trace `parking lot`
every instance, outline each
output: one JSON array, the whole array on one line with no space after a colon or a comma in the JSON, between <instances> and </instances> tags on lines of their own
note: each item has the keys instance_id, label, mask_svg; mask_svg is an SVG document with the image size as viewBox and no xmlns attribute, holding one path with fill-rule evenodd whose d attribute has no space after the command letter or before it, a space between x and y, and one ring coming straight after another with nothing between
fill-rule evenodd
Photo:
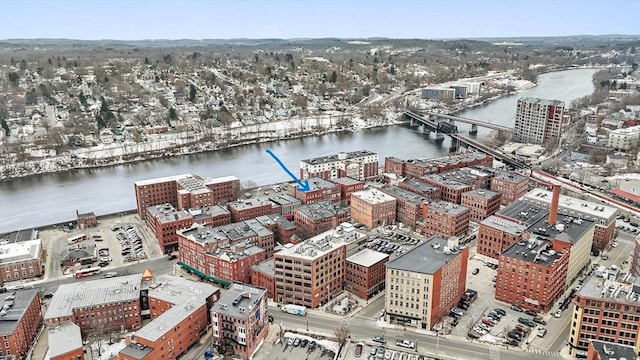
<instances>
[{"instance_id":1,"label":"parking lot","mask_svg":"<svg viewBox=\"0 0 640 360\"><path fill-rule=\"evenodd\" d=\"M332 360L337 349L338 344L329 340L317 339L309 335L286 332L282 337L278 338L278 328L275 326L271 326L268 337L254 357L255 360L298 360L302 359L309 360Z\"/></svg>"}]
</instances>

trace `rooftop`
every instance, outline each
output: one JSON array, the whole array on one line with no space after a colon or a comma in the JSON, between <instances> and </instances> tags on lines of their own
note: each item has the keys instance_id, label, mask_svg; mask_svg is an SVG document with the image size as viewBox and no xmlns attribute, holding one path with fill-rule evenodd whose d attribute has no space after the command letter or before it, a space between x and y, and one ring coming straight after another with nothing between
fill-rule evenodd
<instances>
[{"instance_id":1,"label":"rooftop","mask_svg":"<svg viewBox=\"0 0 640 360\"><path fill-rule=\"evenodd\" d=\"M35 240L28 240L20 242L4 243L0 242L0 264L7 264L23 260L36 259L40 255L41 243L40 238Z\"/></svg>"},{"instance_id":2,"label":"rooftop","mask_svg":"<svg viewBox=\"0 0 640 360\"><path fill-rule=\"evenodd\" d=\"M491 190L483 189L475 189L477 190L473 190L463 193L463 196L469 196L478 198L489 199L493 198L499 195L499 193Z\"/></svg>"},{"instance_id":3,"label":"rooftop","mask_svg":"<svg viewBox=\"0 0 640 360\"><path fill-rule=\"evenodd\" d=\"M131 343L119 352L123 354L135 359L141 360L153 351L154 349L150 347L135 343Z\"/></svg>"},{"instance_id":4,"label":"rooftop","mask_svg":"<svg viewBox=\"0 0 640 360\"><path fill-rule=\"evenodd\" d=\"M361 199L371 204L377 204L394 201L396 200L394 197L384 193L379 190L375 189L369 189L352 193L351 197L356 197Z\"/></svg>"},{"instance_id":5,"label":"rooftop","mask_svg":"<svg viewBox=\"0 0 640 360\"><path fill-rule=\"evenodd\" d=\"M337 185L333 182L317 177L312 177L307 179L309 183L310 190L315 190L331 188L335 188L336 186Z\"/></svg>"},{"instance_id":6,"label":"rooftop","mask_svg":"<svg viewBox=\"0 0 640 360\"><path fill-rule=\"evenodd\" d=\"M548 106L560 106L564 107L564 105L565 105L563 101L555 100L544 99L531 97L522 97L517 101L521 101L532 104L538 104Z\"/></svg>"},{"instance_id":7,"label":"rooftop","mask_svg":"<svg viewBox=\"0 0 640 360\"><path fill-rule=\"evenodd\" d=\"M26 310L38 295L39 289L26 289L22 290L16 290L13 292L4 294L4 301L2 311L7 313L0 317L0 335L7 336L13 334L20 320L23 316Z\"/></svg>"},{"instance_id":8,"label":"rooftop","mask_svg":"<svg viewBox=\"0 0 640 360\"><path fill-rule=\"evenodd\" d=\"M265 274L271 277L273 277L274 273L274 262L273 258L270 258L258 264L252 266L252 268Z\"/></svg>"},{"instance_id":9,"label":"rooftop","mask_svg":"<svg viewBox=\"0 0 640 360\"><path fill-rule=\"evenodd\" d=\"M137 186L144 186L156 184L161 183L172 182L176 182L181 179L189 177L193 177L195 175L189 174L178 174L180 175L176 175L165 177L150 179L136 181L133 183Z\"/></svg>"},{"instance_id":10,"label":"rooftop","mask_svg":"<svg viewBox=\"0 0 640 360\"><path fill-rule=\"evenodd\" d=\"M174 304L178 304L185 303L194 299L199 299L203 301L220 290L219 288L204 282L199 282L193 281L180 277L172 275L161 275L155 277L149 285L149 290L148 297L157 299Z\"/></svg>"},{"instance_id":11,"label":"rooftop","mask_svg":"<svg viewBox=\"0 0 640 360\"><path fill-rule=\"evenodd\" d=\"M433 274L436 272L449 261L460 254L456 251L444 251L447 240L437 236L433 236L425 242L419 245L406 253L399 256L387 263L387 268L392 269L429 274Z\"/></svg>"},{"instance_id":12,"label":"rooftop","mask_svg":"<svg viewBox=\"0 0 640 360\"><path fill-rule=\"evenodd\" d=\"M267 206L273 206L271 202L265 199L255 198L251 198L249 199L244 199L229 203L228 205L230 209L232 208L239 211L258 207Z\"/></svg>"},{"instance_id":13,"label":"rooftop","mask_svg":"<svg viewBox=\"0 0 640 360\"><path fill-rule=\"evenodd\" d=\"M583 284L578 292L578 296L585 298L590 298L605 301L634 304L640 306L640 277L635 277L628 273L622 272L618 266L613 265L600 273L594 272Z\"/></svg>"},{"instance_id":14,"label":"rooftop","mask_svg":"<svg viewBox=\"0 0 640 360\"><path fill-rule=\"evenodd\" d=\"M573 244L592 228L594 223L591 221L581 219L568 216L558 215L557 222L555 225L548 224L548 218L542 218L527 228L527 232L538 235L538 236L548 238L549 240L554 239L560 240L568 243Z\"/></svg>"},{"instance_id":15,"label":"rooftop","mask_svg":"<svg viewBox=\"0 0 640 360\"><path fill-rule=\"evenodd\" d=\"M431 203L428 208L428 212L437 212L446 213L450 214L455 215L461 214L469 210L466 206L456 204L444 201L437 201Z\"/></svg>"},{"instance_id":16,"label":"rooftop","mask_svg":"<svg viewBox=\"0 0 640 360\"><path fill-rule=\"evenodd\" d=\"M503 255L513 258L543 265L544 266L551 266L554 262L562 257L564 253L553 250L550 240L532 235L530 240L521 239L502 252Z\"/></svg>"},{"instance_id":17,"label":"rooftop","mask_svg":"<svg viewBox=\"0 0 640 360\"><path fill-rule=\"evenodd\" d=\"M108 278L65 284L59 286L49 306L45 315L45 319L71 316L74 308L97 306L95 305L114 303L139 299L140 293L142 274L136 274L125 276Z\"/></svg>"},{"instance_id":18,"label":"rooftop","mask_svg":"<svg viewBox=\"0 0 640 360\"><path fill-rule=\"evenodd\" d=\"M599 355L599 359L606 360L632 360L637 359L636 354L635 348L630 345L624 345L610 342L606 342L594 339L589 339L594 349Z\"/></svg>"},{"instance_id":19,"label":"rooftop","mask_svg":"<svg viewBox=\"0 0 640 360\"><path fill-rule=\"evenodd\" d=\"M499 217L503 217L527 226L531 225L537 222L541 219L548 217L548 211L541 207L531 203L525 202L521 200L517 200L503 208L495 214Z\"/></svg>"},{"instance_id":20,"label":"rooftop","mask_svg":"<svg viewBox=\"0 0 640 360\"><path fill-rule=\"evenodd\" d=\"M405 189L395 186L387 186L379 190L397 199L402 199L405 201L418 205L425 201L429 201L430 199L421 195Z\"/></svg>"},{"instance_id":21,"label":"rooftop","mask_svg":"<svg viewBox=\"0 0 640 360\"><path fill-rule=\"evenodd\" d=\"M526 230L527 226L516 223L509 220L503 219L492 215L481 221L481 225L484 225L492 228L497 229L510 234L519 236Z\"/></svg>"},{"instance_id":22,"label":"rooftop","mask_svg":"<svg viewBox=\"0 0 640 360\"><path fill-rule=\"evenodd\" d=\"M211 242L229 241L230 242L240 241L250 237L260 236L262 237L272 235L271 231L264 227L261 223L254 219L251 220L214 227L195 225L188 229L178 231L179 234L193 241L205 244Z\"/></svg>"},{"instance_id":23,"label":"rooftop","mask_svg":"<svg viewBox=\"0 0 640 360\"><path fill-rule=\"evenodd\" d=\"M579 215L583 218L589 220L604 220L607 225L617 217L617 209L600 203L596 203L564 195L560 195L558 212L563 214L575 216ZM541 206L548 208L551 202L552 192L542 189L534 189L526 194L522 200L535 203Z\"/></svg>"},{"instance_id":24,"label":"rooftop","mask_svg":"<svg viewBox=\"0 0 640 360\"><path fill-rule=\"evenodd\" d=\"M48 343L49 347L48 354L50 358L62 355L72 351L83 347L80 327L71 321L66 323L63 323L53 328L50 328L48 332Z\"/></svg>"},{"instance_id":25,"label":"rooftop","mask_svg":"<svg viewBox=\"0 0 640 360\"><path fill-rule=\"evenodd\" d=\"M387 254L372 250L372 249L365 248L359 252L345 259L349 262L366 267L369 267L385 259L389 259L389 255Z\"/></svg>"},{"instance_id":26,"label":"rooftop","mask_svg":"<svg viewBox=\"0 0 640 360\"><path fill-rule=\"evenodd\" d=\"M345 209L334 203L327 201L320 201L317 202L306 204L298 207L296 211L301 213L310 219L317 220L331 218L336 216L339 214L344 216L347 212Z\"/></svg>"},{"instance_id":27,"label":"rooftop","mask_svg":"<svg viewBox=\"0 0 640 360\"><path fill-rule=\"evenodd\" d=\"M349 177L341 177L333 180L332 180L334 183L348 186L349 185L353 185L362 183L363 182Z\"/></svg>"},{"instance_id":28,"label":"rooftop","mask_svg":"<svg viewBox=\"0 0 640 360\"><path fill-rule=\"evenodd\" d=\"M147 213L151 216L157 218L160 223L165 223L169 222L183 219L191 217L191 216L187 211L183 210L177 210L170 204L151 206L147 208Z\"/></svg>"},{"instance_id":29,"label":"rooftop","mask_svg":"<svg viewBox=\"0 0 640 360\"><path fill-rule=\"evenodd\" d=\"M141 338L149 340L151 342L155 342L162 336L175 327L181 322L201 307L206 305L205 299L195 296L190 299L176 304L175 304L170 308L135 332L135 336Z\"/></svg>"},{"instance_id":30,"label":"rooftop","mask_svg":"<svg viewBox=\"0 0 640 360\"><path fill-rule=\"evenodd\" d=\"M244 284L234 283L231 287L224 292L217 303L216 302L210 311L237 318L247 318L251 316L255 316L253 311L264 296L266 291L264 289Z\"/></svg>"},{"instance_id":31,"label":"rooftop","mask_svg":"<svg viewBox=\"0 0 640 360\"><path fill-rule=\"evenodd\" d=\"M0 238L0 245L16 243L32 240L38 239L38 230L34 229L28 229L26 230L21 230L17 231L7 234Z\"/></svg>"},{"instance_id":32,"label":"rooftop","mask_svg":"<svg viewBox=\"0 0 640 360\"><path fill-rule=\"evenodd\" d=\"M448 188L451 188L457 190L461 190L468 189L470 185L457 180L453 177L440 174L429 174L420 178L431 183L438 184Z\"/></svg>"},{"instance_id":33,"label":"rooftop","mask_svg":"<svg viewBox=\"0 0 640 360\"><path fill-rule=\"evenodd\" d=\"M349 152L342 152L338 154L321 157L306 159L301 161L301 163L306 163L315 165L319 164L337 162L341 162L347 160L355 160L367 156L378 156L378 154L367 150L359 150L361 151Z\"/></svg>"},{"instance_id":34,"label":"rooftop","mask_svg":"<svg viewBox=\"0 0 640 360\"><path fill-rule=\"evenodd\" d=\"M437 188L433 186L417 180L415 179L405 179L405 180L401 182L408 187L412 188L419 192L424 193L428 193L433 192L439 190Z\"/></svg>"},{"instance_id":35,"label":"rooftop","mask_svg":"<svg viewBox=\"0 0 640 360\"><path fill-rule=\"evenodd\" d=\"M361 238L361 237L366 235L358 231L342 231L341 233L337 229L327 231L294 245L295 244L284 244L283 249L275 254L276 257L281 256L287 256L305 259L316 259L338 248Z\"/></svg>"}]
</instances>

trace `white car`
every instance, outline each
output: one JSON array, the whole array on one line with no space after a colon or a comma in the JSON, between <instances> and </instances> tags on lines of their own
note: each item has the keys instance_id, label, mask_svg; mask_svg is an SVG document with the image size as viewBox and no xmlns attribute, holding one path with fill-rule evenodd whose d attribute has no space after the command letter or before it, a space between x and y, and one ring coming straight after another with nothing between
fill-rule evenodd
<instances>
[{"instance_id":1,"label":"white car","mask_svg":"<svg viewBox=\"0 0 640 360\"><path fill-rule=\"evenodd\" d=\"M618 245L618 243L616 242L612 242L611 245L612 248L616 248Z\"/></svg>"},{"instance_id":2,"label":"white car","mask_svg":"<svg viewBox=\"0 0 640 360\"><path fill-rule=\"evenodd\" d=\"M473 329L476 332L482 335L484 335L488 333L489 332L484 329L478 326L474 326Z\"/></svg>"},{"instance_id":3,"label":"white car","mask_svg":"<svg viewBox=\"0 0 640 360\"><path fill-rule=\"evenodd\" d=\"M407 340L397 340L396 343L396 345L401 347L410 348L412 349L415 348L415 342Z\"/></svg>"},{"instance_id":4,"label":"white car","mask_svg":"<svg viewBox=\"0 0 640 360\"><path fill-rule=\"evenodd\" d=\"M556 318L560 318L562 316L562 312L561 310L557 310L554 314L555 319Z\"/></svg>"}]
</instances>

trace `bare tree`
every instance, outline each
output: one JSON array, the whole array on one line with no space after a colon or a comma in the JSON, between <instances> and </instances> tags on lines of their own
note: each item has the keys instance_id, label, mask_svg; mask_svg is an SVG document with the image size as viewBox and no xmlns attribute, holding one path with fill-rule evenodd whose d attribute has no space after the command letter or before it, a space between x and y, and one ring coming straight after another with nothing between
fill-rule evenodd
<instances>
[{"instance_id":1,"label":"bare tree","mask_svg":"<svg viewBox=\"0 0 640 360\"><path fill-rule=\"evenodd\" d=\"M337 340L340 345L340 348L339 353L350 337L350 331L348 326L346 323L342 323L333 329L333 333Z\"/></svg>"}]
</instances>

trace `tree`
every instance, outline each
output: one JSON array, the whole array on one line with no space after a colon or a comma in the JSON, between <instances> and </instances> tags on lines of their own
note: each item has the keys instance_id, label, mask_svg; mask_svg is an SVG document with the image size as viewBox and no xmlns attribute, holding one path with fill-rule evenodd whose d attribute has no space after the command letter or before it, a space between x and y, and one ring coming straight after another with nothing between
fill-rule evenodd
<instances>
[{"instance_id":1,"label":"tree","mask_svg":"<svg viewBox=\"0 0 640 360\"><path fill-rule=\"evenodd\" d=\"M8 137L10 136L10 129L5 119L3 119L5 118L1 119L1 125L5 132L5 136Z\"/></svg>"},{"instance_id":2,"label":"tree","mask_svg":"<svg viewBox=\"0 0 640 360\"><path fill-rule=\"evenodd\" d=\"M335 83L337 80L337 74L334 69L330 75L328 81L331 83Z\"/></svg>"},{"instance_id":3,"label":"tree","mask_svg":"<svg viewBox=\"0 0 640 360\"><path fill-rule=\"evenodd\" d=\"M173 107L169 109L169 120L176 120L178 118L176 110Z\"/></svg>"},{"instance_id":4,"label":"tree","mask_svg":"<svg viewBox=\"0 0 640 360\"><path fill-rule=\"evenodd\" d=\"M17 72L9 72L8 75L8 80L14 85L12 86L17 86L19 81L20 77Z\"/></svg>"},{"instance_id":5,"label":"tree","mask_svg":"<svg viewBox=\"0 0 640 360\"><path fill-rule=\"evenodd\" d=\"M346 323L342 323L333 329L333 333L337 340L340 345L340 348L338 352L339 353L346 343L350 336L350 331L348 326Z\"/></svg>"}]
</instances>

